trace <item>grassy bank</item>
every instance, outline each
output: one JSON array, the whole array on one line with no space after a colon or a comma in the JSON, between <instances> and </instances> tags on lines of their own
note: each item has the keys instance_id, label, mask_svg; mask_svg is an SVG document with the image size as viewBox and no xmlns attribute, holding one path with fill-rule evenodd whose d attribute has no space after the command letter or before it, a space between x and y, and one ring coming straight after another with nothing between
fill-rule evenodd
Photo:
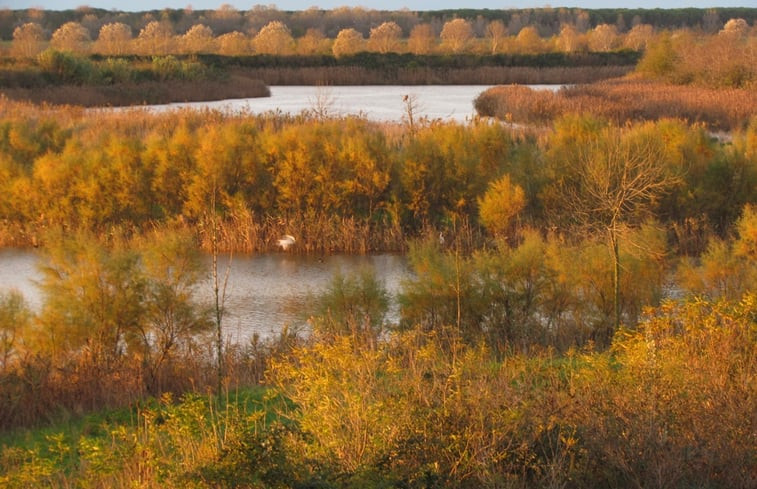
<instances>
[{"instance_id":1,"label":"grassy bank","mask_svg":"<svg viewBox=\"0 0 757 489\"><path fill-rule=\"evenodd\" d=\"M106 58L77 56L67 52L45 51L34 60L28 60L17 63L6 60L0 68L0 94L11 100L90 107L103 106L121 106L270 96L270 92L264 83L237 69L213 67L189 58L180 59L172 56L144 58Z\"/></svg>"},{"instance_id":2,"label":"grassy bank","mask_svg":"<svg viewBox=\"0 0 757 489\"><path fill-rule=\"evenodd\" d=\"M189 102L270 96L270 92L267 86L258 79L254 79L241 75L233 75L224 80L202 80L198 81L178 80L135 82L122 82L105 85L50 85L40 88L12 88L0 89L0 94L11 100L60 105L75 105L85 107L131 106L149 104L164 104L178 102Z\"/></svg>"}]
</instances>

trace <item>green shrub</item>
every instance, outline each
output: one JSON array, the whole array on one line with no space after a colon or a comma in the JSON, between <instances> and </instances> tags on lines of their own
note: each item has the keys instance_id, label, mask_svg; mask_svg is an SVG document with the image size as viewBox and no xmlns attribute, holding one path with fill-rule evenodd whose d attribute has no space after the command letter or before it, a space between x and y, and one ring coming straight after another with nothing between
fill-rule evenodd
<instances>
[{"instance_id":1,"label":"green shrub","mask_svg":"<svg viewBox=\"0 0 757 489\"><path fill-rule=\"evenodd\" d=\"M42 70L55 82L71 83L80 85L95 82L100 79L99 72L93 64L87 59L68 52L64 52L48 49L38 55L37 61Z\"/></svg>"}]
</instances>

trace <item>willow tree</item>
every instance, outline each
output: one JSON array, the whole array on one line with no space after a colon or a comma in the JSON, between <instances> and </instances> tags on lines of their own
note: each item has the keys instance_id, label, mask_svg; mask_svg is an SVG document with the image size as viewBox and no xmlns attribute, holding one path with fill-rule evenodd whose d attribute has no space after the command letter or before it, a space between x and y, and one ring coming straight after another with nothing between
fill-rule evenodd
<instances>
[{"instance_id":1,"label":"willow tree","mask_svg":"<svg viewBox=\"0 0 757 489\"><path fill-rule=\"evenodd\" d=\"M64 24L53 33L50 43L52 48L63 51L70 51L76 53L85 53L91 40L89 31L79 23L75 22L69 22Z\"/></svg>"},{"instance_id":2,"label":"willow tree","mask_svg":"<svg viewBox=\"0 0 757 489\"><path fill-rule=\"evenodd\" d=\"M371 30L368 42L368 47L372 50L385 54L389 52L397 51L402 33L402 28L396 23L392 21L388 22L385 22Z\"/></svg>"},{"instance_id":3,"label":"willow tree","mask_svg":"<svg viewBox=\"0 0 757 489\"><path fill-rule=\"evenodd\" d=\"M20 57L31 58L40 53L43 49L45 37L43 28L38 23L27 23L15 28L13 32L12 52L15 56Z\"/></svg>"},{"instance_id":4,"label":"willow tree","mask_svg":"<svg viewBox=\"0 0 757 489\"><path fill-rule=\"evenodd\" d=\"M295 43L290 30L285 24L279 21L271 21L262 28L253 41L256 52L260 54L283 55L288 55L293 53Z\"/></svg>"},{"instance_id":5,"label":"willow tree","mask_svg":"<svg viewBox=\"0 0 757 489\"><path fill-rule=\"evenodd\" d=\"M337 35L332 46L332 52L337 58L354 54L363 50L364 48L365 41L362 34L353 28L347 28L341 30Z\"/></svg>"},{"instance_id":6,"label":"willow tree","mask_svg":"<svg viewBox=\"0 0 757 489\"><path fill-rule=\"evenodd\" d=\"M444 46L452 52L456 54L461 52L467 47L474 35L472 26L467 20L460 18L456 18L445 23L440 34Z\"/></svg>"},{"instance_id":7,"label":"willow tree","mask_svg":"<svg viewBox=\"0 0 757 489\"><path fill-rule=\"evenodd\" d=\"M100 29L98 38L95 45L96 51L102 54L120 56L125 54L129 51L131 42L133 37L131 27L123 23L117 22L115 23L109 23L105 25Z\"/></svg>"},{"instance_id":8,"label":"willow tree","mask_svg":"<svg viewBox=\"0 0 757 489\"><path fill-rule=\"evenodd\" d=\"M560 205L564 215L583 228L604 233L612 255L613 269L612 273L614 330L620 326L620 280L621 268L619 244L620 235L626 227L637 224L650 217L653 204L672 186L678 181L678 177L665 162L665 142L655 134L654 124L621 128L590 123L577 131L584 133L570 138L558 133L557 138L562 138L562 149L553 148L552 156L562 153L560 165L565 165L556 187L557 195L555 204ZM571 132L570 128L563 128L564 132Z\"/></svg>"}]
</instances>

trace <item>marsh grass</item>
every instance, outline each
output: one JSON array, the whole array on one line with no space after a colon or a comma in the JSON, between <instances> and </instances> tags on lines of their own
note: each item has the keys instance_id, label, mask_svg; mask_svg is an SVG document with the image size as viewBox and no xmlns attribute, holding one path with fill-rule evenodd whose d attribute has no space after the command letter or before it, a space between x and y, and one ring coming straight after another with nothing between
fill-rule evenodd
<instances>
[{"instance_id":1,"label":"marsh grass","mask_svg":"<svg viewBox=\"0 0 757 489\"><path fill-rule=\"evenodd\" d=\"M494 117L519 123L544 125L565 113L590 113L622 125L627 121L654 120L669 118L683 119L693 124L699 122L716 131L730 131L743 129L757 110L757 91L746 89L715 89L676 85L628 78L566 87L555 93L535 90L520 86L504 86L491 88L479 96L474 103L479 115Z\"/></svg>"}]
</instances>

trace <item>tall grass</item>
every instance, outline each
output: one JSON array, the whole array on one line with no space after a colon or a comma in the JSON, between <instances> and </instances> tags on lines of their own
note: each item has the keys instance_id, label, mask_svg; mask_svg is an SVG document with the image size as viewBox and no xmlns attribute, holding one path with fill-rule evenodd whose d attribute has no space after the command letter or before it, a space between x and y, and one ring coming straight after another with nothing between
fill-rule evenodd
<instances>
[{"instance_id":1,"label":"tall grass","mask_svg":"<svg viewBox=\"0 0 757 489\"><path fill-rule=\"evenodd\" d=\"M526 124L544 124L565 113L590 113L621 124L627 121L654 120L665 118L675 118L687 120L691 123L703 123L713 130L729 131L743 129L757 110L757 91L745 89L712 89L629 79L623 79L566 87L555 93L531 90L526 87L495 87L481 94L474 103L479 114Z\"/></svg>"},{"instance_id":2,"label":"tall grass","mask_svg":"<svg viewBox=\"0 0 757 489\"><path fill-rule=\"evenodd\" d=\"M263 80L267 85L316 85L320 84L341 85L462 85L469 84L484 85L517 83L522 84L563 84L586 83L622 76L632 71L633 65L623 66L573 67L569 66L555 67L489 66L465 68L451 67L426 67L386 69L374 69L360 66L314 67L278 67L248 68L249 76Z\"/></svg>"}]
</instances>

